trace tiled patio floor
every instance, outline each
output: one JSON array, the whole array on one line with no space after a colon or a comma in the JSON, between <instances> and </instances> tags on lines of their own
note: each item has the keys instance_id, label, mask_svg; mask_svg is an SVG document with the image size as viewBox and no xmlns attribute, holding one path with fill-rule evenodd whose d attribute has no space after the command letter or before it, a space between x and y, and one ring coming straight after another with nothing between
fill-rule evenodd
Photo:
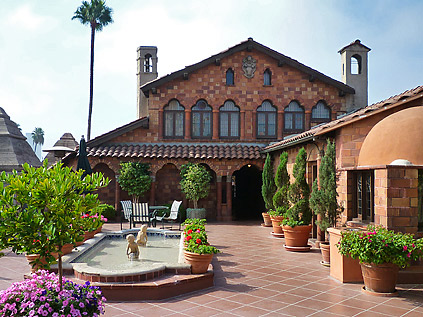
<instances>
[{"instance_id":1,"label":"tiled patio floor","mask_svg":"<svg viewBox=\"0 0 423 317\"><path fill-rule=\"evenodd\" d=\"M286 252L283 246L283 240L270 236L271 228L260 227L258 223L248 223L208 224L207 229L210 242L223 252L215 257L213 263L215 270L215 287L161 301L125 302L108 302L105 316L185 316L189 315L202 316L363 316L377 317L382 316L423 316L423 284L398 285L399 295L391 298L366 295L361 290L362 284L343 284L329 276L329 269L320 264L321 257L318 249L305 253ZM5 289L13 282L23 279L23 274L30 270L25 257L9 254L0 259L1 272L0 277L0 289ZM121 226L117 224L107 224L103 230L117 230Z\"/></svg>"}]
</instances>

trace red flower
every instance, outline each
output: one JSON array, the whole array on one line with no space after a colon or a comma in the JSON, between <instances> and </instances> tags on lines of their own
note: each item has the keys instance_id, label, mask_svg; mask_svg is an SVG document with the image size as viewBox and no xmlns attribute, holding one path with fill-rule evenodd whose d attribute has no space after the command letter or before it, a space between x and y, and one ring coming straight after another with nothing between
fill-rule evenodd
<instances>
[{"instance_id":1,"label":"red flower","mask_svg":"<svg viewBox=\"0 0 423 317\"><path fill-rule=\"evenodd\" d=\"M192 239L192 236L187 236L186 239L186 241L188 241Z\"/></svg>"},{"instance_id":2,"label":"red flower","mask_svg":"<svg viewBox=\"0 0 423 317\"><path fill-rule=\"evenodd\" d=\"M405 251L409 248L406 246L403 247L404 251Z\"/></svg>"},{"instance_id":3,"label":"red flower","mask_svg":"<svg viewBox=\"0 0 423 317\"><path fill-rule=\"evenodd\" d=\"M202 242L200 238L197 238L196 241L197 244L201 244L201 242Z\"/></svg>"},{"instance_id":4,"label":"red flower","mask_svg":"<svg viewBox=\"0 0 423 317\"><path fill-rule=\"evenodd\" d=\"M189 234L191 234L192 233L192 229L190 229L186 232Z\"/></svg>"}]
</instances>

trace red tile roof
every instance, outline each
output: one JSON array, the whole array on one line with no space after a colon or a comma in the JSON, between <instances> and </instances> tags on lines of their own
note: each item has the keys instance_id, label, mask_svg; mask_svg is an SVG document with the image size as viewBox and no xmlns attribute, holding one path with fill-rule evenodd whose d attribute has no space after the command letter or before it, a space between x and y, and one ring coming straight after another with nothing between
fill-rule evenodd
<instances>
[{"instance_id":1,"label":"red tile roof","mask_svg":"<svg viewBox=\"0 0 423 317\"><path fill-rule=\"evenodd\" d=\"M264 157L261 151L265 145L251 144L190 144L168 144L164 143L150 144L145 144L139 143L137 144L112 144L96 146L88 148L88 156L95 157L135 158L163 158L202 159L260 159Z\"/></svg>"},{"instance_id":2,"label":"red tile roof","mask_svg":"<svg viewBox=\"0 0 423 317\"><path fill-rule=\"evenodd\" d=\"M284 148L299 143L305 142L311 139L315 136L322 135L329 132L356 121L361 120L375 114L400 105L409 100L409 98L419 98L423 97L423 86L417 86L416 88L408 90L400 94L389 97L389 98L340 117L333 121L316 126L309 130L285 139L281 141L273 143L264 148L264 152L269 152Z\"/></svg>"}]
</instances>

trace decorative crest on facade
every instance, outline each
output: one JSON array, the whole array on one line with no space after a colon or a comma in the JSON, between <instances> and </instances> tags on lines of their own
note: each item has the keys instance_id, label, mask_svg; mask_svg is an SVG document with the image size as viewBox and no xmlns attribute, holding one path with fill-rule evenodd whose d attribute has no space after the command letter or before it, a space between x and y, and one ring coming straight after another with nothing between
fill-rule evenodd
<instances>
[{"instance_id":1,"label":"decorative crest on facade","mask_svg":"<svg viewBox=\"0 0 423 317\"><path fill-rule=\"evenodd\" d=\"M244 76L248 78L253 78L256 70L256 59L249 55L243 59L242 66L242 68L244 72Z\"/></svg>"}]
</instances>

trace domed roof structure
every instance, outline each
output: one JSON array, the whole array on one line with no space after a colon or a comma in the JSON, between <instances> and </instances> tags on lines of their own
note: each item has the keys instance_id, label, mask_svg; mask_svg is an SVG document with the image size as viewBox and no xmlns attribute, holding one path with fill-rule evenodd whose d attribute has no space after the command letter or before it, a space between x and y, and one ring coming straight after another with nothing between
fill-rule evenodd
<instances>
[{"instance_id":1,"label":"domed roof structure","mask_svg":"<svg viewBox=\"0 0 423 317\"><path fill-rule=\"evenodd\" d=\"M418 106L406 109L390 115L379 122L371 129L362 145L357 166L369 166L398 164L399 160L406 160L410 162L414 165L423 165L423 106Z\"/></svg>"}]
</instances>

